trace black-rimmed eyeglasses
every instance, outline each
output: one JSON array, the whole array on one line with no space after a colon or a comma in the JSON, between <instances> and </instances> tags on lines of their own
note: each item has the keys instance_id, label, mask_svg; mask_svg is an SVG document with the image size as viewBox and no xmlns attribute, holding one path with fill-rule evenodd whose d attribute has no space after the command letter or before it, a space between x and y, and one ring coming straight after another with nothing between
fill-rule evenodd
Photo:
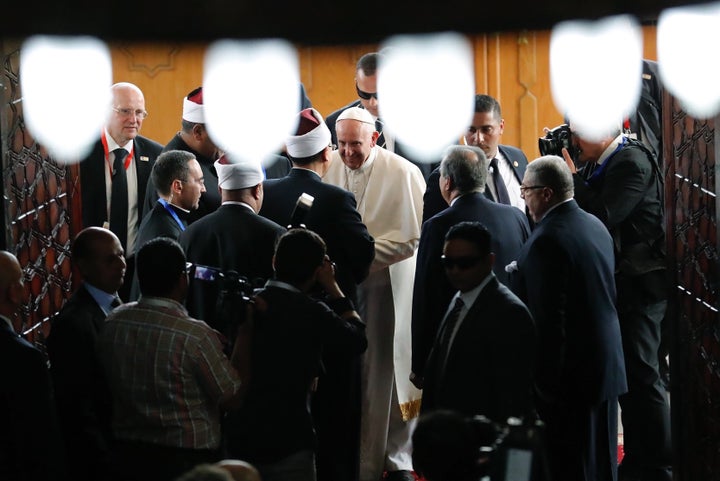
<instances>
[{"instance_id":1,"label":"black-rimmed eyeglasses","mask_svg":"<svg viewBox=\"0 0 720 481\"><path fill-rule=\"evenodd\" d=\"M531 190L532 190L544 188L547 186L541 185L525 186L521 185L520 188L520 193L524 195L526 191Z\"/></svg>"}]
</instances>

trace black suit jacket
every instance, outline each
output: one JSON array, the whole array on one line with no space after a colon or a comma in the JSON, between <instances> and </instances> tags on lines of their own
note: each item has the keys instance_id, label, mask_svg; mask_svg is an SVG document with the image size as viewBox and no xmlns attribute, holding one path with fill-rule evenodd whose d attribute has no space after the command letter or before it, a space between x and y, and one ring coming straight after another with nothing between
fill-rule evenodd
<instances>
[{"instance_id":1,"label":"black suit jacket","mask_svg":"<svg viewBox=\"0 0 720 481\"><path fill-rule=\"evenodd\" d=\"M431 163L421 162L414 159L403 146L403 144L396 139L394 145L394 152L417 166L420 170L425 180L427 181L430 174L438 165L437 163ZM331 113L325 120L328 127L331 133L331 143L338 145L337 144L336 124L338 116L346 109L353 107L358 107L363 108L360 100L357 100Z\"/></svg>"},{"instance_id":2,"label":"black suit jacket","mask_svg":"<svg viewBox=\"0 0 720 481\"><path fill-rule=\"evenodd\" d=\"M439 167L436 167L429 175L427 179L426 191L423 197L423 223L430 218L448 207L440 192L439 183L440 176ZM498 149L502 154L511 164L515 175L519 182L521 183L528 163L527 158L521 150L515 147L504 145L499 145ZM494 200L491 193L490 188L485 188L485 195L489 200Z\"/></svg>"},{"instance_id":3,"label":"black suit jacket","mask_svg":"<svg viewBox=\"0 0 720 481\"><path fill-rule=\"evenodd\" d=\"M0 415L2 419L0 431L0 479L16 481L50 481L64 479L64 460L62 456L62 443L59 435L52 387L45 356L36 348L13 331L4 320L0 319L0 402Z\"/></svg>"},{"instance_id":4,"label":"black suit jacket","mask_svg":"<svg viewBox=\"0 0 720 481\"><path fill-rule=\"evenodd\" d=\"M266 311L256 311L252 347L252 380L242 407L228 415L228 446L230 455L256 463L276 462L301 450L315 450L316 440L309 403L311 382L319 375L321 352L331 350L348 359L359 356L367 347L364 325L360 321L343 319L326 305L316 301L304 294L275 286L267 286L256 294L268 303Z\"/></svg>"},{"instance_id":5,"label":"black suit jacket","mask_svg":"<svg viewBox=\"0 0 720 481\"><path fill-rule=\"evenodd\" d=\"M153 208L143 219L139 228L136 243L137 251L148 241L158 237L167 237L178 240L185 227L187 227L188 219L192 212L187 213L170 205L166 208L160 203L156 202ZM131 287L129 301L134 301L140 298L140 291L137 276L137 272L133 270L132 286ZM175 220L168 209L172 210L176 214L183 225L183 227Z\"/></svg>"},{"instance_id":6,"label":"black suit jacket","mask_svg":"<svg viewBox=\"0 0 720 481\"><path fill-rule=\"evenodd\" d=\"M595 164L588 165L581 172L573 175L576 201L581 208L599 218L609 230L614 240L616 271L624 276L636 278L633 282L642 282L649 278L637 279L645 274L665 270L664 192L661 173L650 151L636 141L628 140L624 147L606 160L602 168L589 171ZM654 299L663 299L667 294L663 282L645 286Z\"/></svg>"},{"instance_id":7,"label":"black suit jacket","mask_svg":"<svg viewBox=\"0 0 720 481\"><path fill-rule=\"evenodd\" d=\"M56 395L57 410L67 451L69 472L75 479L90 480L107 478L108 458L111 447L110 417L111 413L111 397L95 351L96 340L103 328L106 315L82 283L51 322L51 330L47 340L47 350L51 365L51 373Z\"/></svg>"},{"instance_id":8,"label":"black suit jacket","mask_svg":"<svg viewBox=\"0 0 720 481\"><path fill-rule=\"evenodd\" d=\"M536 383L539 394L545 403L560 406L571 404L587 406L614 399L627 390L620 329L615 303L616 299L612 240L605 226L594 216L582 211L573 199L557 206L538 224L520 254L512 281L513 289L529 308L535 321L539 337Z\"/></svg>"},{"instance_id":9,"label":"black suit jacket","mask_svg":"<svg viewBox=\"0 0 720 481\"><path fill-rule=\"evenodd\" d=\"M225 272L233 270L253 281L258 287L273 275L272 262L276 240L286 229L275 223L254 213L246 205L226 204L220 206L216 211L191 224L180 236L179 241L185 251L188 261L196 264L218 268ZM192 279L186 303L189 313L194 318L203 320L215 329L227 335L228 320L215 318L215 305L219 292L218 283Z\"/></svg>"},{"instance_id":10,"label":"black suit jacket","mask_svg":"<svg viewBox=\"0 0 720 481\"><path fill-rule=\"evenodd\" d=\"M535 358L536 334L532 318L527 308L517 296L494 278L484 287L460 324L449 351L445 367L437 341L428 360L422 403L422 414L437 409L448 409L455 410L467 416L482 415L502 424L511 416L527 418L533 414L532 370Z\"/></svg>"},{"instance_id":11,"label":"black suit jacket","mask_svg":"<svg viewBox=\"0 0 720 481\"><path fill-rule=\"evenodd\" d=\"M329 256L337 265L336 278L341 289L348 298L357 301L356 286L367 277L374 255L374 241L356 209L355 197L346 190L323 182L315 172L300 168L293 168L286 178L269 180L264 183L265 196L260 214L284 226L288 225L298 198L304 192L314 197L313 205L303 221L307 227L320 235L326 242ZM318 436L317 465L319 480L338 479L354 480L358 478L360 426L360 359L334 350L325 348L322 357L324 366L313 401L312 411Z\"/></svg>"},{"instance_id":12,"label":"black suit jacket","mask_svg":"<svg viewBox=\"0 0 720 481\"><path fill-rule=\"evenodd\" d=\"M506 283L508 278L504 267L517 258L523 244L531 234L526 216L516 207L493 202L480 193L471 193L459 197L452 206L433 217L423 224L418 250L413 298L412 334L413 372L417 375L422 375L425 363L439 326L455 290L449 283L440 259L443 249L445 236L452 226L463 221L479 221L487 227L492 237L492 249L496 256L493 272L501 282Z\"/></svg>"},{"instance_id":13,"label":"black suit jacket","mask_svg":"<svg viewBox=\"0 0 720 481\"><path fill-rule=\"evenodd\" d=\"M102 143L99 139L88 157L80 163L80 172L82 203L82 227L95 226L102 226L104 222L108 221L108 214L105 179L106 161ZM134 155L137 178L137 193L138 219L137 224L139 228L142 217L147 185L156 157L161 153L163 146L157 142L138 135L134 140ZM126 256L133 254L126 252Z\"/></svg>"},{"instance_id":14,"label":"black suit jacket","mask_svg":"<svg viewBox=\"0 0 720 481\"><path fill-rule=\"evenodd\" d=\"M349 192L336 186L324 183L316 173L303 168L293 168L285 178L266 180L263 185L265 194L262 207L259 214L283 226L288 226L297 201L302 192L314 196L313 205L303 221L306 226L321 236L327 245L329 257L337 264L336 277L339 285L347 297L356 301L356 286L367 277L374 255L374 241L357 211L354 196Z\"/></svg>"}]
</instances>

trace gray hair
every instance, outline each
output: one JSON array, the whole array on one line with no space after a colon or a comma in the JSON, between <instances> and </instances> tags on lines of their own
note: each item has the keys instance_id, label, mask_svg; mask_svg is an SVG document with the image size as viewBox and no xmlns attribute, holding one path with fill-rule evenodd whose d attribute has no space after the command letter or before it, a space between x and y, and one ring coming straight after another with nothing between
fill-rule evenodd
<instances>
[{"instance_id":1,"label":"gray hair","mask_svg":"<svg viewBox=\"0 0 720 481\"><path fill-rule=\"evenodd\" d=\"M574 185L571 171L563 158L555 155L547 155L536 159L529 163L526 170L526 176L530 175L536 184L548 187L552 189L555 197L562 201L574 197Z\"/></svg>"},{"instance_id":2,"label":"gray hair","mask_svg":"<svg viewBox=\"0 0 720 481\"><path fill-rule=\"evenodd\" d=\"M450 179L454 187L460 194L464 194L472 192L484 192L488 171L488 161L483 150L476 146L462 145L452 145L446 149L440 165L440 173L442 176Z\"/></svg>"}]
</instances>

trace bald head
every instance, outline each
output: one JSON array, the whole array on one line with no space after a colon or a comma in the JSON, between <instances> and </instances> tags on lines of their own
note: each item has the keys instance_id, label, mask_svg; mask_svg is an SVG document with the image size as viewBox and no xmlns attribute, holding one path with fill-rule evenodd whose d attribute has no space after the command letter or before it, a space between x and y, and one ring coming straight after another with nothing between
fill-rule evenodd
<instances>
[{"instance_id":1,"label":"bald head","mask_svg":"<svg viewBox=\"0 0 720 481\"><path fill-rule=\"evenodd\" d=\"M258 470L251 464L241 460L231 459L225 459L215 464L230 473L234 481L262 481Z\"/></svg>"},{"instance_id":2,"label":"bald head","mask_svg":"<svg viewBox=\"0 0 720 481\"><path fill-rule=\"evenodd\" d=\"M0 251L0 289L6 289L11 284L19 280L22 276L22 270L16 257L11 253L7 251Z\"/></svg>"},{"instance_id":3,"label":"bald head","mask_svg":"<svg viewBox=\"0 0 720 481\"><path fill-rule=\"evenodd\" d=\"M23 300L23 292L22 269L17 259L12 253L5 251L0 251L0 313L6 317L11 318L13 317Z\"/></svg>"},{"instance_id":4,"label":"bald head","mask_svg":"<svg viewBox=\"0 0 720 481\"><path fill-rule=\"evenodd\" d=\"M99 227L89 227L82 230L76 237L72 246L72 252L73 260L77 266L84 280L99 289L114 295L123 283L126 266L123 249L119 240L115 234L109 230Z\"/></svg>"},{"instance_id":5,"label":"bald head","mask_svg":"<svg viewBox=\"0 0 720 481\"><path fill-rule=\"evenodd\" d=\"M134 139L139 133L146 114L144 96L142 92L136 85L126 82L115 83L111 88L112 98L112 110L107 125L107 129L110 135L118 145L123 146L128 142Z\"/></svg>"}]
</instances>

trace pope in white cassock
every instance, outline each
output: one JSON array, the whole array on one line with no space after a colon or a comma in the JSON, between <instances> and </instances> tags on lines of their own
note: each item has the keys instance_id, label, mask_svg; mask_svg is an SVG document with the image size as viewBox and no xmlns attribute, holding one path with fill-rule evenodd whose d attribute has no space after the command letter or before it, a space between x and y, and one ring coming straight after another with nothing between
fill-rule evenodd
<instances>
[{"instance_id":1,"label":"pope in white cassock","mask_svg":"<svg viewBox=\"0 0 720 481\"><path fill-rule=\"evenodd\" d=\"M420 407L421 393L409 381L411 366L411 312L416 250L419 242L425 181L419 168L402 157L376 145L378 135L373 117L365 110L355 107L345 110L337 119L336 128L338 144L323 181L346 189L354 194L359 212L369 232L375 240L375 257L368 277L358 288L358 310L367 324L368 348L363 359L362 388L362 416L360 466L360 481L378 481L386 469L393 480L412 479L411 436Z\"/></svg>"}]
</instances>

